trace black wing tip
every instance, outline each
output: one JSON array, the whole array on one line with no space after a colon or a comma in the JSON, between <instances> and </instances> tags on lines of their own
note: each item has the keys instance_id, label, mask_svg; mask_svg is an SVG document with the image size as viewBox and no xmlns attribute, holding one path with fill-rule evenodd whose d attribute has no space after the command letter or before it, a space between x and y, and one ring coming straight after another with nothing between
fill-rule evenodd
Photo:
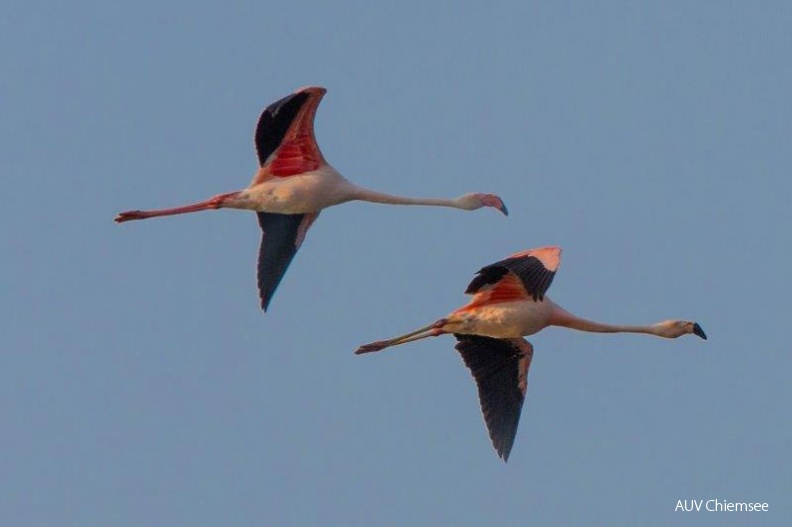
<instances>
[{"instance_id":1,"label":"black wing tip","mask_svg":"<svg viewBox=\"0 0 792 527\"><path fill-rule=\"evenodd\" d=\"M698 336L704 340L707 340L707 335L699 324L699 323L695 322L693 326L693 333Z\"/></svg>"},{"instance_id":2,"label":"black wing tip","mask_svg":"<svg viewBox=\"0 0 792 527\"><path fill-rule=\"evenodd\" d=\"M492 444L498 456L502 459L504 463L508 462L516 438L516 434L519 426L520 417L518 413L515 423L506 430L497 428L485 418L485 423L487 426Z\"/></svg>"},{"instance_id":3,"label":"black wing tip","mask_svg":"<svg viewBox=\"0 0 792 527\"><path fill-rule=\"evenodd\" d=\"M269 298L265 299L263 297L260 301L260 308L265 315L267 311L267 310L269 306L270 300Z\"/></svg>"},{"instance_id":4,"label":"black wing tip","mask_svg":"<svg viewBox=\"0 0 792 527\"><path fill-rule=\"evenodd\" d=\"M516 436L516 428L514 429L514 433L503 433L493 429L490 429L488 424L488 430L492 444L498 456L504 463L508 463L515 440Z\"/></svg>"},{"instance_id":5,"label":"black wing tip","mask_svg":"<svg viewBox=\"0 0 792 527\"><path fill-rule=\"evenodd\" d=\"M273 298L287 269L283 269L279 274L280 274L273 283L266 283L263 281L258 284L260 304L260 308L264 314L268 311ZM286 268L288 268L287 264Z\"/></svg>"},{"instance_id":6,"label":"black wing tip","mask_svg":"<svg viewBox=\"0 0 792 527\"><path fill-rule=\"evenodd\" d=\"M506 446L499 447L493 443L493 444L498 455L504 463L508 463L512 447L512 443Z\"/></svg>"},{"instance_id":7,"label":"black wing tip","mask_svg":"<svg viewBox=\"0 0 792 527\"><path fill-rule=\"evenodd\" d=\"M259 301L260 308L262 312L266 313L268 309L275 291L274 288L268 291L266 290L266 286L263 282L258 284L259 292Z\"/></svg>"}]
</instances>

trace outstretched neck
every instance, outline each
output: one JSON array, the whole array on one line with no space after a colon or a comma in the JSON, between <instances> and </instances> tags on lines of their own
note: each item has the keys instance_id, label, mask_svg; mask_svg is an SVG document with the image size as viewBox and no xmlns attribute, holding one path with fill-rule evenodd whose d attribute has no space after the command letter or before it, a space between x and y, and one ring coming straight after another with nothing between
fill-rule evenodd
<instances>
[{"instance_id":1,"label":"outstretched neck","mask_svg":"<svg viewBox=\"0 0 792 527\"><path fill-rule=\"evenodd\" d=\"M640 333L660 336L657 326L647 325L612 325L584 319L570 313L554 303L548 325L559 326L586 332L605 333Z\"/></svg>"},{"instance_id":2,"label":"outstretched neck","mask_svg":"<svg viewBox=\"0 0 792 527\"><path fill-rule=\"evenodd\" d=\"M352 196L352 200L364 201L373 203L397 205L436 206L448 207L466 210L472 210L474 207L465 202L464 197L451 199L445 198L415 198L393 195L372 190L354 185Z\"/></svg>"}]
</instances>

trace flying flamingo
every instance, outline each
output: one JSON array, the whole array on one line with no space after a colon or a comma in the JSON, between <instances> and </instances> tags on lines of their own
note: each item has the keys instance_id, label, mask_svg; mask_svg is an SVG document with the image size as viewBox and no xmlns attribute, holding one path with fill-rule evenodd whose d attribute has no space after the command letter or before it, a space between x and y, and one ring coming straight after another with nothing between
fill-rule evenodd
<instances>
[{"instance_id":1,"label":"flying flamingo","mask_svg":"<svg viewBox=\"0 0 792 527\"><path fill-rule=\"evenodd\" d=\"M265 312L276 289L312 224L324 208L355 200L394 205L416 205L450 207L465 210L493 207L508 216L508 210L499 196L474 192L454 199L401 197L373 191L350 183L325 161L314 136L314 119L318 105L326 92L323 87L305 87L269 105L261 114L255 132L254 140L260 166L249 187L243 190L218 195L204 201L180 207L148 211L134 210L120 213L114 220L120 222L224 208L252 210L257 213L259 224L263 232L259 251L257 275L261 307Z\"/></svg>"},{"instance_id":2,"label":"flying flamingo","mask_svg":"<svg viewBox=\"0 0 792 527\"><path fill-rule=\"evenodd\" d=\"M482 412L494 447L501 458L507 462L514 441L527 388L527 376L533 354L533 346L521 336L534 334L549 326L560 326L582 331L602 333L642 333L668 338L675 338L692 333L706 340L706 336L699 323L682 320L669 320L646 326L612 325L586 320L571 314L545 296L560 262L561 248L550 246L521 252L482 268L468 286L465 293L475 295L469 303L430 325L392 339L374 342L358 347L356 354L368 353L420 339L451 333L457 338L456 349L471 372L477 385Z\"/></svg>"}]
</instances>

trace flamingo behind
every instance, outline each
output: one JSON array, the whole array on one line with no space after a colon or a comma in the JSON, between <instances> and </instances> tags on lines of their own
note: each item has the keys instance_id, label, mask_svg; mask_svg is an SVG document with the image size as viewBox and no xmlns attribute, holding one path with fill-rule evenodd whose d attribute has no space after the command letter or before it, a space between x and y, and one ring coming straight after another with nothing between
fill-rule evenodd
<instances>
[{"instance_id":1,"label":"flamingo behind","mask_svg":"<svg viewBox=\"0 0 792 527\"><path fill-rule=\"evenodd\" d=\"M553 302L545 294L551 284L560 262L561 249L557 247L544 247L521 252L482 268L468 286L465 293L474 295L469 303L430 325L392 339L374 342L358 347L356 354L369 353L416 340L451 333L457 338L456 349L471 372L477 385L482 412L494 447L501 458L507 462L513 445L527 388L527 376L533 354L533 346L522 337L534 334L549 326L560 326L582 331L604 333L642 333L668 338L675 338L692 333L706 340L706 335L698 323L684 320L668 320L650 325L612 325L586 320L571 314Z\"/></svg>"},{"instance_id":2,"label":"flamingo behind","mask_svg":"<svg viewBox=\"0 0 792 527\"><path fill-rule=\"evenodd\" d=\"M326 162L317 144L314 133L314 118L319 104L327 89L321 87L304 87L270 105L261 113L255 132L255 144L260 166L250 185L244 190L217 195L207 200L180 207L145 211L137 210L120 213L114 220L119 223L135 220L225 208L252 210L256 212L262 232L257 271L261 308L266 311L274 293L312 224L324 208L355 200L383 204L436 206L470 210L492 206L508 216L507 209L500 197L492 194L474 193L452 199L438 198L409 198L377 192L350 183Z\"/></svg>"}]
</instances>

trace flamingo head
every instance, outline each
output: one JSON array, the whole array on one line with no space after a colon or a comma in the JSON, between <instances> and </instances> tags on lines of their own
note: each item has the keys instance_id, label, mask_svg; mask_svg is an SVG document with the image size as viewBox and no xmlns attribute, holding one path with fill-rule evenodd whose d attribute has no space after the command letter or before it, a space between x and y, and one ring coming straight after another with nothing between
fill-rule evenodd
<instances>
[{"instance_id":1,"label":"flamingo head","mask_svg":"<svg viewBox=\"0 0 792 527\"><path fill-rule=\"evenodd\" d=\"M475 210L484 207L491 207L495 208L508 217L508 210L503 201L499 196L493 194L477 193L473 193L462 196L458 199L462 208L466 210Z\"/></svg>"},{"instance_id":2,"label":"flamingo head","mask_svg":"<svg viewBox=\"0 0 792 527\"><path fill-rule=\"evenodd\" d=\"M697 322L680 320L667 320L654 325L657 330L657 335L666 338L676 338L686 334L693 334L707 341L707 336L701 327Z\"/></svg>"}]
</instances>

